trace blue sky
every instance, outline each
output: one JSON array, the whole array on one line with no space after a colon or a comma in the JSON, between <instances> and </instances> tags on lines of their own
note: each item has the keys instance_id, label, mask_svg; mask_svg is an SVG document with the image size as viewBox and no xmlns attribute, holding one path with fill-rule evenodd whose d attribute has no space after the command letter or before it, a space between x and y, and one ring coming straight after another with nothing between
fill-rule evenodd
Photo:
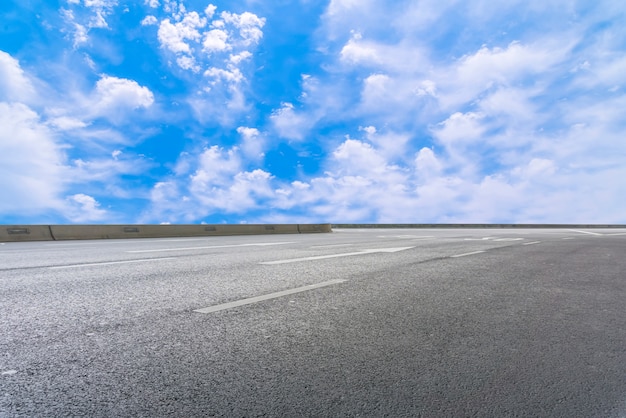
<instances>
[{"instance_id":1,"label":"blue sky","mask_svg":"<svg viewBox=\"0 0 626 418\"><path fill-rule=\"evenodd\" d=\"M626 223L626 3L613 0L527 0L521 1L461 0L232 0L228 1L114 0L3 0L0 13L0 223L140 223L473 222Z\"/></svg>"}]
</instances>

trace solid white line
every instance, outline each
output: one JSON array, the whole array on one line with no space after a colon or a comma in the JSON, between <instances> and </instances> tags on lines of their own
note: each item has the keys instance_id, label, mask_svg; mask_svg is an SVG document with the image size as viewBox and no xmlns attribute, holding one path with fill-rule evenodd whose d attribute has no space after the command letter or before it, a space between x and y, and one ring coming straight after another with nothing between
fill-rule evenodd
<instances>
[{"instance_id":1,"label":"solid white line","mask_svg":"<svg viewBox=\"0 0 626 418\"><path fill-rule=\"evenodd\" d=\"M537 244L542 242L540 241L534 241L532 242L525 243L522 245L532 245Z\"/></svg>"},{"instance_id":2,"label":"solid white line","mask_svg":"<svg viewBox=\"0 0 626 418\"><path fill-rule=\"evenodd\" d=\"M276 242L274 243L257 243L247 244L225 245L208 246L196 247L192 247L170 248L162 249L140 250L135 250L125 251L128 253L144 253L157 252L180 251L185 251L207 249L235 248L243 247L258 246L268 246L279 245L292 244L295 242Z\"/></svg>"},{"instance_id":3,"label":"solid white line","mask_svg":"<svg viewBox=\"0 0 626 418\"><path fill-rule=\"evenodd\" d=\"M137 260L128 260L111 262L91 263L70 265L60 266L52 266L48 269L58 269L75 268L95 266L122 264L133 263L159 261L176 259L173 257L166 257L162 258L141 259Z\"/></svg>"},{"instance_id":4,"label":"solid white line","mask_svg":"<svg viewBox=\"0 0 626 418\"><path fill-rule=\"evenodd\" d=\"M587 234L597 236L601 236L604 234L594 232L578 230L569 229L569 231L585 234Z\"/></svg>"},{"instance_id":5,"label":"solid white line","mask_svg":"<svg viewBox=\"0 0 626 418\"><path fill-rule=\"evenodd\" d=\"M486 252L484 251L473 251L475 252L471 252L462 254L454 255L450 256L450 258L455 258L469 256L478 254Z\"/></svg>"},{"instance_id":6,"label":"solid white line","mask_svg":"<svg viewBox=\"0 0 626 418\"><path fill-rule=\"evenodd\" d=\"M255 303L262 301L278 298L284 296L302 292L346 282L347 280L336 279L320 283L314 284L292 289L244 299L200 309L194 310L194 312L205 313L210 313Z\"/></svg>"},{"instance_id":7,"label":"solid white line","mask_svg":"<svg viewBox=\"0 0 626 418\"><path fill-rule=\"evenodd\" d=\"M375 253L391 253L405 250L414 248L416 247L400 247L398 248L390 248L372 249L368 249L356 252L334 254L318 256L314 256L298 258L278 260L273 261L261 262L258 264L267 265L274 265L292 263L304 261L309 261L325 259L344 257L362 255L370 254Z\"/></svg>"}]
</instances>

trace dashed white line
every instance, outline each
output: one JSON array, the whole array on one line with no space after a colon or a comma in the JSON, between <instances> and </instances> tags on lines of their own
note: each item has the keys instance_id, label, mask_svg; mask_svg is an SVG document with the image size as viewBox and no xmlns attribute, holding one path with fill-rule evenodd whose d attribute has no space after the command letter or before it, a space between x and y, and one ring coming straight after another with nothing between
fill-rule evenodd
<instances>
[{"instance_id":1,"label":"dashed white line","mask_svg":"<svg viewBox=\"0 0 626 418\"><path fill-rule=\"evenodd\" d=\"M212 306L205 308L194 310L194 312L203 313L210 313L255 303L262 301L273 299L293 294L307 291L333 285L345 282L348 280L337 279L287 290L268 294L260 296L243 299L227 303Z\"/></svg>"},{"instance_id":2,"label":"dashed white line","mask_svg":"<svg viewBox=\"0 0 626 418\"><path fill-rule=\"evenodd\" d=\"M310 248L320 249L321 248L329 248L342 247L353 246L354 244L347 243L345 244L337 244L321 245L311 246Z\"/></svg>"},{"instance_id":3,"label":"dashed white line","mask_svg":"<svg viewBox=\"0 0 626 418\"><path fill-rule=\"evenodd\" d=\"M60 269L75 268L97 266L111 265L122 264L134 263L145 262L151 262L169 260L176 259L173 257L166 257L162 258L155 258L147 259L129 260L109 262L91 263L69 265L57 266L52 266L48 269Z\"/></svg>"},{"instance_id":4,"label":"dashed white line","mask_svg":"<svg viewBox=\"0 0 626 418\"><path fill-rule=\"evenodd\" d=\"M498 238L500 239L496 239L493 241L500 242L519 241L520 241L524 239L525 238Z\"/></svg>"},{"instance_id":5,"label":"dashed white line","mask_svg":"<svg viewBox=\"0 0 626 418\"><path fill-rule=\"evenodd\" d=\"M456 258L468 256L484 253L485 251L480 250L482 251L477 251L466 253L454 255L450 256L450 258Z\"/></svg>"},{"instance_id":6,"label":"dashed white line","mask_svg":"<svg viewBox=\"0 0 626 418\"><path fill-rule=\"evenodd\" d=\"M295 242L271 242L269 243L253 243L247 244L225 245L205 246L191 247L169 248L161 249L139 250L135 250L125 251L128 253L142 253L159 252L182 251L209 249L234 248L242 247L261 246L266 246L281 245L292 244Z\"/></svg>"},{"instance_id":7,"label":"dashed white line","mask_svg":"<svg viewBox=\"0 0 626 418\"><path fill-rule=\"evenodd\" d=\"M533 245L541 243L541 241L532 241L534 242L529 242L522 244L525 245Z\"/></svg>"}]
</instances>

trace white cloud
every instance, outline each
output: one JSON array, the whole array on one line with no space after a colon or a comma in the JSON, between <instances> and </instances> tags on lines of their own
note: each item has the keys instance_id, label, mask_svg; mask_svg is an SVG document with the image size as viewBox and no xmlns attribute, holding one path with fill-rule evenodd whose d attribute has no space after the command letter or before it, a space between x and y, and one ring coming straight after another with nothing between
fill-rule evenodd
<instances>
[{"instance_id":1,"label":"white cloud","mask_svg":"<svg viewBox=\"0 0 626 418\"><path fill-rule=\"evenodd\" d=\"M0 200L0 214L34 214L44 212L48 210L59 210L62 206L58 196L63 191L68 173L61 148L56 144L53 132L41 123L38 115L30 108L22 104L17 103L11 104L0 102L0 170L0 194L5 197Z\"/></svg>"},{"instance_id":2,"label":"white cloud","mask_svg":"<svg viewBox=\"0 0 626 418\"><path fill-rule=\"evenodd\" d=\"M297 140L304 140L315 121L309 116L305 114L300 114L295 111L293 104L289 103L283 103L281 107L272 114L271 119L274 127L280 136L288 139Z\"/></svg>"},{"instance_id":3,"label":"white cloud","mask_svg":"<svg viewBox=\"0 0 626 418\"><path fill-rule=\"evenodd\" d=\"M0 50L0 100L27 102L31 100L35 97L35 90L33 85L20 66L18 61L6 52Z\"/></svg>"},{"instance_id":4,"label":"white cloud","mask_svg":"<svg viewBox=\"0 0 626 418\"><path fill-rule=\"evenodd\" d=\"M218 29L212 29L204 34L203 46L203 50L209 53L217 51L223 51L228 50L232 48L232 46L228 44L228 34L224 30Z\"/></svg>"},{"instance_id":5,"label":"white cloud","mask_svg":"<svg viewBox=\"0 0 626 418\"><path fill-rule=\"evenodd\" d=\"M164 47L175 53L192 53L191 47L187 41L199 40L202 36L198 30L206 25L206 20L202 18L195 12L190 12L181 22L171 23L169 19L163 20L160 24L158 32L158 39Z\"/></svg>"},{"instance_id":6,"label":"white cloud","mask_svg":"<svg viewBox=\"0 0 626 418\"><path fill-rule=\"evenodd\" d=\"M149 15L148 15L141 21L141 25L144 26L152 26L157 24L158 22L157 18L155 16Z\"/></svg>"},{"instance_id":7,"label":"white cloud","mask_svg":"<svg viewBox=\"0 0 626 418\"><path fill-rule=\"evenodd\" d=\"M376 47L360 41L362 39L362 35L358 32L353 34L352 38L348 42L342 49L340 54L342 59L353 64L366 63L382 63Z\"/></svg>"},{"instance_id":8,"label":"white cloud","mask_svg":"<svg viewBox=\"0 0 626 418\"><path fill-rule=\"evenodd\" d=\"M205 9L204 13L209 19L213 17L217 8L215 5L211 4L209 4Z\"/></svg>"},{"instance_id":9,"label":"white cloud","mask_svg":"<svg viewBox=\"0 0 626 418\"><path fill-rule=\"evenodd\" d=\"M464 113L456 112L443 122L439 124L440 128L433 130L434 136L444 145L450 147L462 147L480 141L484 140L483 135L486 129L482 123L485 115L472 112Z\"/></svg>"},{"instance_id":10,"label":"white cloud","mask_svg":"<svg viewBox=\"0 0 626 418\"><path fill-rule=\"evenodd\" d=\"M144 4L145 4L152 8L156 8L160 5L158 0L144 0Z\"/></svg>"},{"instance_id":11,"label":"white cloud","mask_svg":"<svg viewBox=\"0 0 626 418\"><path fill-rule=\"evenodd\" d=\"M74 47L78 48L89 41L89 32L93 29L105 29L109 28L107 20L107 17L112 14L114 10L118 5L118 0L85 0L82 5L79 1L68 1L68 9L61 9L61 14L67 25L67 29L72 35Z\"/></svg>"},{"instance_id":12,"label":"white cloud","mask_svg":"<svg viewBox=\"0 0 626 418\"><path fill-rule=\"evenodd\" d=\"M248 158L254 160L258 160L264 156L264 150L265 142L259 130L255 128L243 127L237 127L237 131L240 135L242 139L240 147L243 154Z\"/></svg>"},{"instance_id":13,"label":"white cloud","mask_svg":"<svg viewBox=\"0 0 626 418\"><path fill-rule=\"evenodd\" d=\"M48 124L57 129L63 131L71 130L84 128L88 126L88 124L81 120L74 118L66 116L62 116L60 117L53 117L48 120Z\"/></svg>"},{"instance_id":14,"label":"white cloud","mask_svg":"<svg viewBox=\"0 0 626 418\"><path fill-rule=\"evenodd\" d=\"M107 211L100 208L100 204L91 196L85 194L79 193L67 197L66 201L68 205L66 206L67 213L67 217L75 223L83 223L93 221L100 221L106 219L108 215Z\"/></svg>"},{"instance_id":15,"label":"white cloud","mask_svg":"<svg viewBox=\"0 0 626 418\"><path fill-rule=\"evenodd\" d=\"M226 12L222 12L221 16L224 21L233 25L238 29L244 46L248 46L252 44L258 44L263 35L262 29L265 24L265 18L260 18L256 15L249 12L245 12L241 14L238 14Z\"/></svg>"},{"instance_id":16,"label":"white cloud","mask_svg":"<svg viewBox=\"0 0 626 418\"><path fill-rule=\"evenodd\" d=\"M117 119L126 115L129 110L135 110L141 108L149 108L154 102L154 94L146 87L141 86L136 82L132 80L103 75L96 84L93 100L94 102L93 114L97 116L104 116L113 119Z\"/></svg>"}]
</instances>

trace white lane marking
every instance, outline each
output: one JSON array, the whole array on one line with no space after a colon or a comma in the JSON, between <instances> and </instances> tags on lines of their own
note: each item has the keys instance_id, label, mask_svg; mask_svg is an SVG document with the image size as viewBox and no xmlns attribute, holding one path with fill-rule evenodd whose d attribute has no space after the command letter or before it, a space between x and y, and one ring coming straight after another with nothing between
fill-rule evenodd
<instances>
[{"instance_id":1,"label":"white lane marking","mask_svg":"<svg viewBox=\"0 0 626 418\"><path fill-rule=\"evenodd\" d=\"M90 245L114 245L127 244L131 242L135 242L139 240L154 240L159 243L166 242L196 241L205 241L213 237L202 237L204 238L172 239L150 238L133 238L130 242L128 238L110 239L104 239L84 240L74 241L70 243L66 243L56 242L48 244L44 244L44 246L52 246L56 247L61 246L78 246L80 247Z\"/></svg>"},{"instance_id":2,"label":"white lane marking","mask_svg":"<svg viewBox=\"0 0 626 418\"><path fill-rule=\"evenodd\" d=\"M531 242L528 242L521 245L532 245L537 244L542 242L540 241L535 241Z\"/></svg>"},{"instance_id":3,"label":"white lane marking","mask_svg":"<svg viewBox=\"0 0 626 418\"><path fill-rule=\"evenodd\" d=\"M355 244L333 244L331 245L322 245L312 246L309 248L318 248L316 249L323 248L328 248L341 247L352 246Z\"/></svg>"},{"instance_id":4,"label":"white lane marking","mask_svg":"<svg viewBox=\"0 0 626 418\"><path fill-rule=\"evenodd\" d=\"M466 238L463 240L470 241L479 241L492 239L494 237L484 237L482 238Z\"/></svg>"},{"instance_id":5,"label":"white lane marking","mask_svg":"<svg viewBox=\"0 0 626 418\"><path fill-rule=\"evenodd\" d=\"M336 279L320 283L305 286L287 290L268 294L260 296L243 299L227 303L212 306L200 309L194 310L194 312L205 313L210 313L259 302L272 299L279 298L284 296L302 292L346 282L347 280Z\"/></svg>"},{"instance_id":6,"label":"white lane marking","mask_svg":"<svg viewBox=\"0 0 626 418\"><path fill-rule=\"evenodd\" d=\"M392 253L410 249L415 248L414 245L410 247L387 248L375 249L368 249L356 252L335 254L316 256L289 259L277 260L273 261L261 262L258 264L269 265L273 265L291 263L299 262L334 258L354 256L370 254L375 253Z\"/></svg>"},{"instance_id":7,"label":"white lane marking","mask_svg":"<svg viewBox=\"0 0 626 418\"><path fill-rule=\"evenodd\" d=\"M566 238L562 238L562 240L573 240L576 238L572 237L564 237Z\"/></svg>"},{"instance_id":8,"label":"white lane marking","mask_svg":"<svg viewBox=\"0 0 626 418\"><path fill-rule=\"evenodd\" d=\"M570 231L585 234L587 234L595 236L601 236L604 234L594 232L578 230L570 229L568 230Z\"/></svg>"},{"instance_id":9,"label":"white lane marking","mask_svg":"<svg viewBox=\"0 0 626 418\"><path fill-rule=\"evenodd\" d=\"M496 239L493 241L500 242L517 241L523 240L525 238L498 238L500 239Z\"/></svg>"},{"instance_id":10,"label":"white lane marking","mask_svg":"<svg viewBox=\"0 0 626 418\"><path fill-rule=\"evenodd\" d=\"M466 253L454 255L450 256L450 258L455 258L469 256L478 254L486 252L481 250L482 251L477 251Z\"/></svg>"},{"instance_id":11,"label":"white lane marking","mask_svg":"<svg viewBox=\"0 0 626 418\"><path fill-rule=\"evenodd\" d=\"M60 269L75 268L97 266L123 264L131 263L148 262L160 261L176 259L173 257L165 257L163 258L140 259L138 260L129 260L110 262L91 263L70 265L58 266L52 266L48 269Z\"/></svg>"},{"instance_id":12,"label":"white lane marking","mask_svg":"<svg viewBox=\"0 0 626 418\"><path fill-rule=\"evenodd\" d=\"M209 246L191 247L171 248L161 249L139 250L135 250L125 251L128 253L144 253L157 252L180 251L185 251L207 249L235 248L243 247L260 246L266 246L281 245L292 244L295 242L273 242L269 243L258 243L244 244L222 245Z\"/></svg>"},{"instance_id":13,"label":"white lane marking","mask_svg":"<svg viewBox=\"0 0 626 418\"><path fill-rule=\"evenodd\" d=\"M409 235L381 235L376 237L381 238L387 238L406 239L418 239L429 238L433 238L433 236L410 235Z\"/></svg>"}]
</instances>

